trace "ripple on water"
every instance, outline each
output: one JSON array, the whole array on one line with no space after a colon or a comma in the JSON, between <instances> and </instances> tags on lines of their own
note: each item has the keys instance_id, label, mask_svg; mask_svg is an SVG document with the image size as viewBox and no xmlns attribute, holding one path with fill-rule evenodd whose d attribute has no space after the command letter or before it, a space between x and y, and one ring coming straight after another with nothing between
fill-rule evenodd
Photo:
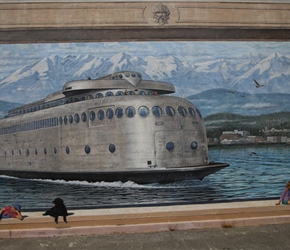
<instances>
[{"instance_id":1,"label":"ripple on water","mask_svg":"<svg viewBox=\"0 0 290 250\"><path fill-rule=\"evenodd\" d=\"M52 180L29 180L0 176L0 184L3 189L1 196L1 206L18 202L27 210L31 210L48 209L51 205L51 201L56 197L62 197L68 207L79 208L104 207L112 206L152 205L156 204L203 203L251 199L259 199L278 198L287 181L290 180L290 166L289 159L290 147L273 146L243 147L231 147L209 148L209 157L211 161L228 162L231 166L211 175L207 176L204 180L191 180L183 181L167 184L157 184L157 183L142 185L132 182L96 182ZM256 152L256 155L249 156L249 152Z\"/></svg>"}]
</instances>

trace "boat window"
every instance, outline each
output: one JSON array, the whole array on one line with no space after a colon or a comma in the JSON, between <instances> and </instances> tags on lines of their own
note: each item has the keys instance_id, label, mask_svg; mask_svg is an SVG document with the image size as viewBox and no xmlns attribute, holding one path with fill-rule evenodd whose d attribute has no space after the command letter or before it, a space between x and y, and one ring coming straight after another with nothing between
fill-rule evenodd
<instances>
[{"instance_id":1,"label":"boat window","mask_svg":"<svg viewBox=\"0 0 290 250\"><path fill-rule=\"evenodd\" d=\"M88 95L87 98L87 100L94 99L92 95Z\"/></svg>"},{"instance_id":2,"label":"boat window","mask_svg":"<svg viewBox=\"0 0 290 250\"><path fill-rule=\"evenodd\" d=\"M39 154L38 153L38 151L36 147L35 149L35 155Z\"/></svg>"},{"instance_id":3,"label":"boat window","mask_svg":"<svg viewBox=\"0 0 290 250\"><path fill-rule=\"evenodd\" d=\"M88 154L90 153L91 149L89 145L86 145L85 148L85 153Z\"/></svg>"},{"instance_id":4,"label":"boat window","mask_svg":"<svg viewBox=\"0 0 290 250\"><path fill-rule=\"evenodd\" d=\"M66 148L66 154L69 154L70 153L70 149L68 145Z\"/></svg>"},{"instance_id":5,"label":"boat window","mask_svg":"<svg viewBox=\"0 0 290 250\"><path fill-rule=\"evenodd\" d=\"M149 113L149 109L145 106L141 106L138 111L140 116L143 117L149 116L148 115Z\"/></svg>"},{"instance_id":6,"label":"boat window","mask_svg":"<svg viewBox=\"0 0 290 250\"><path fill-rule=\"evenodd\" d=\"M188 110L190 115L192 116L196 116L196 114L193 108L189 107Z\"/></svg>"},{"instance_id":7,"label":"boat window","mask_svg":"<svg viewBox=\"0 0 290 250\"><path fill-rule=\"evenodd\" d=\"M76 123L79 123L80 121L80 115L79 114L75 114L74 119Z\"/></svg>"},{"instance_id":8,"label":"boat window","mask_svg":"<svg viewBox=\"0 0 290 250\"><path fill-rule=\"evenodd\" d=\"M121 118L122 117L124 112L123 109L124 108L118 107L115 112L115 114L117 118Z\"/></svg>"},{"instance_id":9,"label":"boat window","mask_svg":"<svg viewBox=\"0 0 290 250\"><path fill-rule=\"evenodd\" d=\"M148 91L147 95L153 95L153 92L152 91Z\"/></svg>"},{"instance_id":10,"label":"boat window","mask_svg":"<svg viewBox=\"0 0 290 250\"><path fill-rule=\"evenodd\" d=\"M99 120L103 120L104 118L104 110L99 110L98 113L98 118Z\"/></svg>"},{"instance_id":11,"label":"boat window","mask_svg":"<svg viewBox=\"0 0 290 250\"><path fill-rule=\"evenodd\" d=\"M26 151L27 156L29 156L30 153L28 148ZM5 154L6 156L6 152L5 150Z\"/></svg>"},{"instance_id":12,"label":"boat window","mask_svg":"<svg viewBox=\"0 0 290 250\"><path fill-rule=\"evenodd\" d=\"M14 150L12 150L11 153L12 157L14 154Z\"/></svg>"},{"instance_id":13,"label":"boat window","mask_svg":"<svg viewBox=\"0 0 290 250\"><path fill-rule=\"evenodd\" d=\"M199 144L195 141L192 141L191 144L191 148L194 149L192 150L197 149L198 145Z\"/></svg>"},{"instance_id":14,"label":"boat window","mask_svg":"<svg viewBox=\"0 0 290 250\"><path fill-rule=\"evenodd\" d=\"M123 75L121 74L119 74L119 78L122 79L123 77Z\"/></svg>"},{"instance_id":15,"label":"boat window","mask_svg":"<svg viewBox=\"0 0 290 250\"><path fill-rule=\"evenodd\" d=\"M81 116L82 121L85 122L86 122L87 118L87 116L86 112L83 112Z\"/></svg>"},{"instance_id":16,"label":"boat window","mask_svg":"<svg viewBox=\"0 0 290 250\"><path fill-rule=\"evenodd\" d=\"M84 100L86 100L86 96L82 96L81 98L82 102Z\"/></svg>"},{"instance_id":17,"label":"boat window","mask_svg":"<svg viewBox=\"0 0 290 250\"><path fill-rule=\"evenodd\" d=\"M187 112L185 108L180 106L178 108L178 113L182 116L186 116L187 114Z\"/></svg>"},{"instance_id":18,"label":"boat window","mask_svg":"<svg viewBox=\"0 0 290 250\"><path fill-rule=\"evenodd\" d=\"M170 106L167 106L165 109L167 115L172 116L174 116L175 112L174 108Z\"/></svg>"},{"instance_id":19,"label":"boat window","mask_svg":"<svg viewBox=\"0 0 290 250\"><path fill-rule=\"evenodd\" d=\"M54 152L55 156L57 153L57 149L58 148L54 147Z\"/></svg>"},{"instance_id":20,"label":"boat window","mask_svg":"<svg viewBox=\"0 0 290 250\"><path fill-rule=\"evenodd\" d=\"M136 74L134 73L130 74L133 76L131 77L136 77Z\"/></svg>"},{"instance_id":21,"label":"boat window","mask_svg":"<svg viewBox=\"0 0 290 250\"><path fill-rule=\"evenodd\" d=\"M172 151L174 148L174 143L173 142L170 142L166 143L166 148L168 151Z\"/></svg>"},{"instance_id":22,"label":"boat window","mask_svg":"<svg viewBox=\"0 0 290 250\"><path fill-rule=\"evenodd\" d=\"M79 100L76 96L74 99L74 102L78 102Z\"/></svg>"},{"instance_id":23,"label":"boat window","mask_svg":"<svg viewBox=\"0 0 290 250\"><path fill-rule=\"evenodd\" d=\"M139 95L145 95L145 92L143 91L139 91Z\"/></svg>"},{"instance_id":24,"label":"boat window","mask_svg":"<svg viewBox=\"0 0 290 250\"><path fill-rule=\"evenodd\" d=\"M113 144L110 144L108 149L110 149L108 150L112 153L114 153L116 149L116 146Z\"/></svg>"},{"instance_id":25,"label":"boat window","mask_svg":"<svg viewBox=\"0 0 290 250\"><path fill-rule=\"evenodd\" d=\"M135 114L135 108L131 106L126 109L126 113L127 117L132 118Z\"/></svg>"},{"instance_id":26,"label":"boat window","mask_svg":"<svg viewBox=\"0 0 290 250\"><path fill-rule=\"evenodd\" d=\"M68 121L67 116L64 116L64 124L66 125Z\"/></svg>"},{"instance_id":27,"label":"boat window","mask_svg":"<svg viewBox=\"0 0 290 250\"><path fill-rule=\"evenodd\" d=\"M102 98L103 96L103 94L101 93L97 93L95 97L98 98Z\"/></svg>"},{"instance_id":28,"label":"boat window","mask_svg":"<svg viewBox=\"0 0 290 250\"><path fill-rule=\"evenodd\" d=\"M69 115L69 123L72 124L74 119L73 120L73 116L71 115Z\"/></svg>"},{"instance_id":29,"label":"boat window","mask_svg":"<svg viewBox=\"0 0 290 250\"><path fill-rule=\"evenodd\" d=\"M129 91L129 95L135 95L135 92L133 91Z\"/></svg>"},{"instance_id":30,"label":"boat window","mask_svg":"<svg viewBox=\"0 0 290 250\"><path fill-rule=\"evenodd\" d=\"M51 126L57 126L58 124L58 119L56 117L52 117L54 118L51 118ZM37 122L36 121L36 123L37 123ZM35 126L36 126L36 125L35 124Z\"/></svg>"},{"instance_id":31,"label":"boat window","mask_svg":"<svg viewBox=\"0 0 290 250\"><path fill-rule=\"evenodd\" d=\"M114 115L114 110L111 108L109 108L106 113L106 115L108 119L112 119Z\"/></svg>"},{"instance_id":32,"label":"boat window","mask_svg":"<svg viewBox=\"0 0 290 250\"><path fill-rule=\"evenodd\" d=\"M196 110L197 112L200 117L201 119L202 117L202 116L199 110L197 108Z\"/></svg>"},{"instance_id":33,"label":"boat window","mask_svg":"<svg viewBox=\"0 0 290 250\"><path fill-rule=\"evenodd\" d=\"M93 121L95 120L96 115L95 111L91 111L90 114L90 120Z\"/></svg>"},{"instance_id":34,"label":"boat window","mask_svg":"<svg viewBox=\"0 0 290 250\"><path fill-rule=\"evenodd\" d=\"M62 125L63 123L63 118L61 117L59 117L59 124Z\"/></svg>"},{"instance_id":35,"label":"boat window","mask_svg":"<svg viewBox=\"0 0 290 250\"><path fill-rule=\"evenodd\" d=\"M152 107L152 112L154 115L159 117L160 115L161 117L162 111L161 107L157 106L153 106L155 107Z\"/></svg>"},{"instance_id":36,"label":"boat window","mask_svg":"<svg viewBox=\"0 0 290 250\"><path fill-rule=\"evenodd\" d=\"M124 95L124 92L122 91L118 91L116 94L116 96L119 96Z\"/></svg>"},{"instance_id":37,"label":"boat window","mask_svg":"<svg viewBox=\"0 0 290 250\"><path fill-rule=\"evenodd\" d=\"M19 149L19 150L19 154L21 157L22 153L21 149Z\"/></svg>"},{"instance_id":38,"label":"boat window","mask_svg":"<svg viewBox=\"0 0 290 250\"><path fill-rule=\"evenodd\" d=\"M110 91L109 90L106 94L106 97L115 95Z\"/></svg>"},{"instance_id":39,"label":"boat window","mask_svg":"<svg viewBox=\"0 0 290 250\"><path fill-rule=\"evenodd\" d=\"M126 77L130 77L130 74L128 73L125 74Z\"/></svg>"},{"instance_id":40,"label":"boat window","mask_svg":"<svg viewBox=\"0 0 290 250\"><path fill-rule=\"evenodd\" d=\"M46 156L47 152L47 148L44 148L44 153Z\"/></svg>"}]
</instances>

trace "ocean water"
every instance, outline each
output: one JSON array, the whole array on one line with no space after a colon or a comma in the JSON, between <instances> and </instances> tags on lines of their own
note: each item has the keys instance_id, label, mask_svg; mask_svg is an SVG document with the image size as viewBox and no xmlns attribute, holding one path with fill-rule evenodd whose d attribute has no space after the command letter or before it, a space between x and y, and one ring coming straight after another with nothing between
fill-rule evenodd
<instances>
[{"instance_id":1,"label":"ocean water","mask_svg":"<svg viewBox=\"0 0 290 250\"><path fill-rule=\"evenodd\" d=\"M233 146L209 147L209 155L210 161L229 162L230 166L214 174L208 176L202 180L193 180L183 181L167 184L154 184L140 185L133 182L100 182L90 183L82 181L77 181L21 179L4 176L0 176L0 183L1 187L0 198L0 206L16 203L20 203L24 211L45 210L51 207L52 200L57 197L61 197L69 209L75 209L136 206L141 206L183 204L193 204L223 202L245 200L278 199L283 188L290 179L290 164L289 160L290 152L290 145L261 145L257 146ZM255 152L252 156L249 152Z\"/></svg>"}]
</instances>

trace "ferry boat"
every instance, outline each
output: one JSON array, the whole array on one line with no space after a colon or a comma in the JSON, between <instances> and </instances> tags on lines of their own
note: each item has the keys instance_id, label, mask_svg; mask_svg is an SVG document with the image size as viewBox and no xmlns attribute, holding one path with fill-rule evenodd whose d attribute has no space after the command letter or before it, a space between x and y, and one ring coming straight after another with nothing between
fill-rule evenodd
<instances>
[{"instance_id":1,"label":"ferry boat","mask_svg":"<svg viewBox=\"0 0 290 250\"><path fill-rule=\"evenodd\" d=\"M201 114L195 105L186 99L170 95L175 92L174 85L169 83L142 79L142 75L138 72L126 71L114 73L102 78L73 81L66 83L61 91L49 95L44 99L10 110L5 118L0 120L0 175L28 178L73 180L100 181L133 181L140 184L157 182L165 183L194 178L202 180L206 176L224 168L230 164L209 162L207 141L205 127Z\"/></svg>"}]
</instances>

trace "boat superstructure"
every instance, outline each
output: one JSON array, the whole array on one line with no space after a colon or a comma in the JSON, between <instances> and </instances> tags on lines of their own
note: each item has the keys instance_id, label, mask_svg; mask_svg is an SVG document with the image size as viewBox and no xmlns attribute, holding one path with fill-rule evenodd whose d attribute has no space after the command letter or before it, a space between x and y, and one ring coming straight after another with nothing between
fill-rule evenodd
<instances>
[{"instance_id":1,"label":"boat superstructure","mask_svg":"<svg viewBox=\"0 0 290 250\"><path fill-rule=\"evenodd\" d=\"M7 117L0 120L0 174L28 178L40 178L97 181L126 181L131 180L139 183L160 182L168 182L185 179L194 178L202 179L206 176L229 165L225 163L209 163L205 126L201 114L194 104L185 99L171 95L175 90L174 86L169 83L147 80L143 80L141 74L137 72L128 71L111 74L102 78L67 82L61 91L49 95L44 99L9 111Z\"/></svg>"}]
</instances>

